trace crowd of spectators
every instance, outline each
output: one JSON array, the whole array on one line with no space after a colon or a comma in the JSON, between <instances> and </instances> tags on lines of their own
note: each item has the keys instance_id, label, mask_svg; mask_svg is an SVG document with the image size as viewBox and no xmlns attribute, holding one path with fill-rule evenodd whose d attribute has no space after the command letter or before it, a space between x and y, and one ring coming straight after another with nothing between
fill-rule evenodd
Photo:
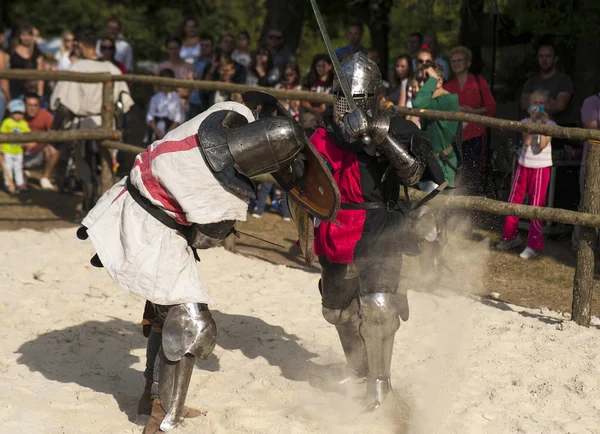
<instances>
[{"instance_id":1,"label":"crowd of spectators","mask_svg":"<svg viewBox=\"0 0 600 434\"><path fill-rule=\"evenodd\" d=\"M284 30L276 28L269 29L264 42L252 41L248 32L242 31L236 35L227 33L216 38L199 30L199 22L190 17L165 42L165 58L152 70L155 75L186 80L207 80L256 86L330 93L335 79L332 62L327 54L315 54L308 70L302 70L286 41ZM456 46L445 53L440 51L436 34L412 32L408 35L405 53L397 56L389 69L383 71L385 88L382 94L382 106L419 107L490 116L495 116L496 106L492 90L483 76L471 72L472 54L468 47ZM474 123L433 121L407 117L428 132L449 185L460 189L463 194L477 195L486 194L484 185L489 157L489 134L485 127ZM537 62L540 70L523 84L519 107L526 121L573 126L572 108L573 84L569 76L559 70L556 50L552 42L544 41L537 48ZM75 33L68 30L62 33L59 46L52 55L44 54L38 47L42 40L33 25L23 25L8 32L0 25L0 68L73 70L82 57ZM216 102L233 100L241 101L241 95L226 90L206 91L157 87L147 110L148 142L163 136L178 125L202 112ZM23 122L28 122L32 130L42 131L52 123L49 102L55 83L15 80L0 80L0 117L10 118L13 113L5 109L10 101L21 99L27 104ZM96 45L97 59L112 63L121 73L132 72L134 68L134 51L124 37L121 22L114 16L106 21L104 30ZM51 179L58 152L51 144L22 145L25 154L24 165L30 159L43 169L42 188L53 188ZM281 101L293 117L300 122L309 134L317 129L326 108L324 104L290 100ZM363 45L363 25L352 22L346 29L347 44L335 50L341 61L357 52L362 52L379 63L380 53ZM287 219L289 215L285 207L277 206L286 200L276 187L266 182L258 204L249 210L254 217L261 217L270 196L272 205ZM584 128L597 128L599 97L595 95L587 99L581 113ZM541 92L548 97L542 105L532 104L532 97L539 97ZM544 139L523 137L523 143L543 143ZM547 145L537 151L552 156L549 141ZM524 167L532 160L530 156L519 163ZM505 231L505 240L514 233L511 229ZM38 116L44 116L44 122L35 122ZM540 251L540 243L534 245L534 250ZM537 199L536 204L544 205L543 201ZM436 187L423 185L426 190ZM35 159L27 157L35 153Z\"/></svg>"}]
</instances>

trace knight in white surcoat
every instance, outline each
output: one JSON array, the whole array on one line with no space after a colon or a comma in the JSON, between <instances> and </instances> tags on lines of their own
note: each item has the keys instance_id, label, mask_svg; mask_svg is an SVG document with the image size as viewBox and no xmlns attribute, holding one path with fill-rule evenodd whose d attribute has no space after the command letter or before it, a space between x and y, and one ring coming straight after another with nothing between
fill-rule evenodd
<instances>
[{"instance_id":1,"label":"knight in white surcoat","mask_svg":"<svg viewBox=\"0 0 600 434\"><path fill-rule=\"evenodd\" d=\"M184 406L195 358L207 358L212 352L216 343L217 327L207 306L212 302L204 288L196 266L197 250L212 247L232 233L235 223L246 219L249 201L255 197L255 188L251 178L257 175L276 172L284 175L288 189L304 177L307 140L300 125L292 119L281 115L259 116L259 110L234 102L224 102L216 105L172 131L139 154L129 175L106 192L84 219L78 233L80 239L90 239L96 251L91 264L104 268L118 286L151 302L156 319L148 340L147 385L138 410L152 414L143 433L150 434L171 430L185 418L199 413Z\"/></svg>"}]
</instances>

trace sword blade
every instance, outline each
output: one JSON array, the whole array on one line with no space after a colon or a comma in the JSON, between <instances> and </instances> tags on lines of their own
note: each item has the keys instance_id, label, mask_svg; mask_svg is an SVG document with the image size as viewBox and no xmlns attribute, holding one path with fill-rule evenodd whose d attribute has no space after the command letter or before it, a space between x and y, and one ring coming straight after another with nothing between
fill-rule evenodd
<instances>
[{"instance_id":1,"label":"sword blade","mask_svg":"<svg viewBox=\"0 0 600 434\"><path fill-rule=\"evenodd\" d=\"M434 198L446 188L449 182L445 182L437 186L436 189L435 189L422 199L412 208L413 210L418 208L425 204Z\"/></svg>"},{"instance_id":2,"label":"sword blade","mask_svg":"<svg viewBox=\"0 0 600 434\"><path fill-rule=\"evenodd\" d=\"M350 87L344 75L342 74L340 62L332 46L327 30L318 6L315 0L310 0L315 16L318 25L327 50L332 62L334 70L343 92L351 111L354 111L357 107L352 95Z\"/></svg>"},{"instance_id":3,"label":"sword blade","mask_svg":"<svg viewBox=\"0 0 600 434\"><path fill-rule=\"evenodd\" d=\"M235 229L235 233L247 236L261 241L267 243L281 248L285 248L285 246L279 244L265 239L259 237L239 230Z\"/></svg>"}]
</instances>

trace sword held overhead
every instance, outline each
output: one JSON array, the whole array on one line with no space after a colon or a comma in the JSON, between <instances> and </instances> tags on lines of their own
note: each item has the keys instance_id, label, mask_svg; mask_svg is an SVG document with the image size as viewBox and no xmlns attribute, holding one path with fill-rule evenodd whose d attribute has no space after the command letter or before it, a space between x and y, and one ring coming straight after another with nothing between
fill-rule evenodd
<instances>
[{"instance_id":1,"label":"sword held overhead","mask_svg":"<svg viewBox=\"0 0 600 434\"><path fill-rule=\"evenodd\" d=\"M358 112L358 107L353 97L352 92L345 75L342 73L342 69L338 58L334 50L323 19L319 8L317 4L316 0L310 0L315 16L318 25L325 44L326 48L331 59L334 70L343 93L350 109L350 113L353 114ZM363 135L362 139L363 143L367 146L371 144L371 138L367 135ZM358 115L359 119L355 122L362 125L368 122L367 119L361 119L365 116Z\"/></svg>"}]
</instances>

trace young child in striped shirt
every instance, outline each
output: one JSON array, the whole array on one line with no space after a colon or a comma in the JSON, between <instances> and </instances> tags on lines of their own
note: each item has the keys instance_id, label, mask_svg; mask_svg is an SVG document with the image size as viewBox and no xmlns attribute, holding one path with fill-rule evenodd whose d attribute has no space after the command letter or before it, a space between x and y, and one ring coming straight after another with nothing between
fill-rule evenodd
<instances>
[{"instance_id":1,"label":"young child in striped shirt","mask_svg":"<svg viewBox=\"0 0 600 434\"><path fill-rule=\"evenodd\" d=\"M552 163L551 137L537 134L522 133L523 145L516 167L509 199L509 203L522 204L527 192L529 196L529 204L533 206L545 207L546 197ZM522 122L533 122L548 125L556 125L550 118L544 107L549 103L549 94L544 91L534 91L530 97L530 105L528 109L529 117L525 118ZM543 239L542 220L531 219L527 246L519 256L523 259L530 259L538 255L543 248ZM513 216L507 216L505 222L503 236L503 241L496 245L496 249L505 251L521 245L523 241L518 235L518 229L519 217Z\"/></svg>"}]
</instances>

